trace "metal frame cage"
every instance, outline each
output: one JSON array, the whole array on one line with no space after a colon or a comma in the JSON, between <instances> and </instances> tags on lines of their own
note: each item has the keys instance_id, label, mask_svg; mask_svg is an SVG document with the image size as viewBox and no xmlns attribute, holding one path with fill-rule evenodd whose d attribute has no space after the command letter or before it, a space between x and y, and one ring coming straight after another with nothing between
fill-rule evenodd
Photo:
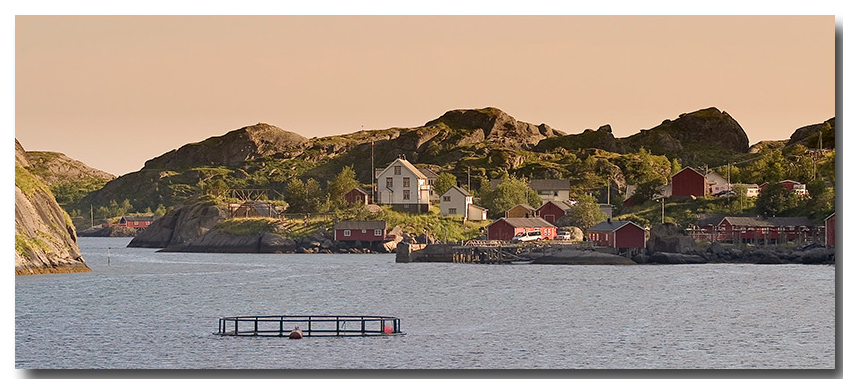
<instances>
[{"instance_id":1,"label":"metal frame cage","mask_svg":"<svg viewBox=\"0 0 848 384\"><path fill-rule=\"evenodd\" d=\"M400 319L396 317L382 316L348 316L326 315L317 316L307 315L267 315L265 316L245 316L223 317L218 319L218 331L214 334L224 336L252 336L287 337L297 326L302 332L304 337L322 337L331 336L335 337L354 336L375 336L398 335L403 334L400 329Z\"/></svg>"}]
</instances>

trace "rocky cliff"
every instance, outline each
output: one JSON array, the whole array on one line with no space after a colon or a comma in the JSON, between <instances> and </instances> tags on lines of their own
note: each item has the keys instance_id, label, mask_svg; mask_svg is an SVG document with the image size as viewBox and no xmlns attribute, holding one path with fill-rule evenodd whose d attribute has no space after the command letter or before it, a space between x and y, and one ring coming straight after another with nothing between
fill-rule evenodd
<instances>
[{"instance_id":1,"label":"rocky cliff","mask_svg":"<svg viewBox=\"0 0 848 384\"><path fill-rule=\"evenodd\" d=\"M15 190L15 275L75 272L89 272L90 268L85 263L78 247L75 229L68 215L58 204L48 188L41 180L25 168L30 162L20 144L16 139Z\"/></svg>"}]
</instances>

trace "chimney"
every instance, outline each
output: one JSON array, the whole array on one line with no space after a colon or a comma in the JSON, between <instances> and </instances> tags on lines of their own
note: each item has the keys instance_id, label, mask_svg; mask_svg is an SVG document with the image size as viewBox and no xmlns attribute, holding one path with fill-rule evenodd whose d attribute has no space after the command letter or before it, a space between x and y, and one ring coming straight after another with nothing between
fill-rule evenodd
<instances>
[{"instance_id":1,"label":"chimney","mask_svg":"<svg viewBox=\"0 0 848 384\"><path fill-rule=\"evenodd\" d=\"M611 224L611 220L608 216L607 221L608 222L606 223Z\"/></svg>"}]
</instances>

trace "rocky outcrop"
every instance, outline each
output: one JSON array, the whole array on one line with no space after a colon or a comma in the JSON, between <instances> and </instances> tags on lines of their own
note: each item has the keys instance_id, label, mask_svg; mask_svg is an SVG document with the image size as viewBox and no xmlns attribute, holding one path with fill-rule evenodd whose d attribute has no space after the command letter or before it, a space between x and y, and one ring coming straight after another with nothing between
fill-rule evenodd
<instances>
[{"instance_id":1,"label":"rocky outcrop","mask_svg":"<svg viewBox=\"0 0 848 384\"><path fill-rule=\"evenodd\" d=\"M587 129L581 133L549 138L540 141L535 148L536 151L550 151L563 149L568 150L578 150L592 148L598 149L610 152L623 152L623 148L618 139L613 136L611 125L604 125L595 130Z\"/></svg>"},{"instance_id":2,"label":"rocky outcrop","mask_svg":"<svg viewBox=\"0 0 848 384\"><path fill-rule=\"evenodd\" d=\"M277 155L292 157L302 152L308 141L305 137L296 134L265 123L260 123L232 131L222 136L212 137L200 142L185 145L146 162L145 168L177 170L201 166L239 166L250 160L264 156Z\"/></svg>"},{"instance_id":3,"label":"rocky outcrop","mask_svg":"<svg viewBox=\"0 0 848 384\"><path fill-rule=\"evenodd\" d=\"M509 147L523 147L528 148L534 146L540 141L547 138L562 135L562 133L553 129L545 124L537 125L519 121L499 109L490 107L482 109L463 109L449 111L437 119L426 123L425 127L442 124L456 130L467 131L468 136L483 137L487 142L503 144Z\"/></svg>"},{"instance_id":4,"label":"rocky outcrop","mask_svg":"<svg viewBox=\"0 0 848 384\"><path fill-rule=\"evenodd\" d=\"M42 179L49 186L57 184L70 183L90 180L102 182L106 182L115 178L115 176L106 172L90 167L79 161L57 152L35 151L28 151L26 154L30 164L27 168Z\"/></svg>"},{"instance_id":5,"label":"rocky outcrop","mask_svg":"<svg viewBox=\"0 0 848 384\"><path fill-rule=\"evenodd\" d=\"M90 268L85 263L78 247L75 229L68 215L59 205L44 183L24 167L29 163L20 143L16 139L15 190L15 275L74 272L89 272Z\"/></svg>"},{"instance_id":6,"label":"rocky outcrop","mask_svg":"<svg viewBox=\"0 0 848 384\"><path fill-rule=\"evenodd\" d=\"M217 222L226 218L226 207L217 205L214 201L206 200L178 207L170 211L155 221L143 231L136 236L128 245L128 247L155 248L175 248L200 238L214 227Z\"/></svg>"},{"instance_id":7,"label":"rocky outcrop","mask_svg":"<svg viewBox=\"0 0 848 384\"><path fill-rule=\"evenodd\" d=\"M833 149L835 146L835 131L836 123L834 117L822 123L805 126L795 130L791 136L786 146L791 146L797 144L803 145L809 148L819 148L819 138L821 138L821 147L825 149Z\"/></svg>"},{"instance_id":8,"label":"rocky outcrop","mask_svg":"<svg viewBox=\"0 0 848 384\"><path fill-rule=\"evenodd\" d=\"M747 152L749 145L748 137L740 125L727 112L721 111L714 107L712 107L693 112L681 114L677 119L664 121L659 125L655 127L622 139L622 143L631 151L643 147L650 150L655 154L661 154L678 153L693 145L706 145L741 153Z\"/></svg>"}]
</instances>

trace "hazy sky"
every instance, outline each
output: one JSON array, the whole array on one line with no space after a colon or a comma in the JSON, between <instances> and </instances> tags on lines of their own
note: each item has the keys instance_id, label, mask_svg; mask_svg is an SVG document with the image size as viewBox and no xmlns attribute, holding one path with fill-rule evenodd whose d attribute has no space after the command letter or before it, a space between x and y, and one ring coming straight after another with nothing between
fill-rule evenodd
<instances>
[{"instance_id":1,"label":"hazy sky","mask_svg":"<svg viewBox=\"0 0 848 384\"><path fill-rule=\"evenodd\" d=\"M683 113L714 106L731 114L745 130L751 142L787 139L797 127L821 122L835 115L835 17L829 16L19 16L15 17L15 135L26 150L60 151L93 167L118 175L139 170L146 160L183 145L263 121L307 137L335 135L366 129L420 126L452 109L498 107L522 122L545 123L569 134L610 124L616 137L625 137Z\"/></svg>"}]
</instances>

